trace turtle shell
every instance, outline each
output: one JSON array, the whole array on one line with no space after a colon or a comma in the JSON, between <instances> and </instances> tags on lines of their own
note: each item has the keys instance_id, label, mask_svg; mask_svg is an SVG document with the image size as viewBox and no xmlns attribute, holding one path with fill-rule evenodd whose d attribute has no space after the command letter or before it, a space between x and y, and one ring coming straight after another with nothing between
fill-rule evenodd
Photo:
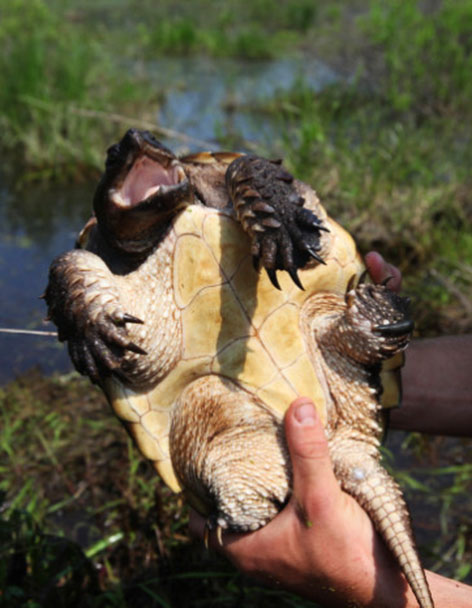
<instances>
[{"instance_id":1,"label":"turtle shell","mask_svg":"<svg viewBox=\"0 0 472 608\"><path fill-rule=\"evenodd\" d=\"M384 407L399 402L398 370L401 355L386 361L381 382L379 376L381 361L406 348L412 329L407 300L389 291L386 286L358 285L365 268L351 236L327 215L312 189L295 179L275 161L231 154L200 154L179 160L148 133L131 130L108 152L107 168L95 195L96 220L88 223L78 241L84 251L67 252L53 261L46 296L51 317L58 324L60 338L69 340L69 350L78 370L100 383L117 415L124 421L140 449L174 491L181 490L179 479L191 504L208 517L207 526L238 531L254 530L271 520L290 495L291 471L280 421L293 399L304 394L312 399L326 428L335 475L342 487L366 510L403 570L421 606L433 605L411 532L407 509L397 484L379 464L379 442L382 431L379 413L379 394ZM292 258L286 239L299 239L304 225L313 227L317 238L304 242L304 257ZM290 213L300 222L289 237L282 229L276 237L283 250L274 254L274 242L258 236L266 230L292 226ZM253 268L260 260L268 273ZM278 207L281 219L272 216Z\"/></svg>"},{"instance_id":2,"label":"turtle shell","mask_svg":"<svg viewBox=\"0 0 472 608\"><path fill-rule=\"evenodd\" d=\"M230 380L258 398L280 420L292 400L304 394L314 400L322 420L326 423L327 413L325 379L311 364L301 324L300 312L306 299L314 293L324 292L344 294L351 279L362 274L364 266L351 236L331 218L324 219L329 232L323 235L324 264L301 270L299 275L305 290L300 290L285 272L279 275L281 290L276 290L265 274L253 269L249 239L231 212L193 204L179 215L168 238L172 243L172 285L168 286L180 319L182 348L180 359L166 377L152 389L130 389L113 376L105 381L105 389L116 414L126 422L144 456L151 460L164 481L176 492L180 489L170 461L168 441L171 411L183 389L192 381L203 376L218 375Z\"/></svg>"}]
</instances>

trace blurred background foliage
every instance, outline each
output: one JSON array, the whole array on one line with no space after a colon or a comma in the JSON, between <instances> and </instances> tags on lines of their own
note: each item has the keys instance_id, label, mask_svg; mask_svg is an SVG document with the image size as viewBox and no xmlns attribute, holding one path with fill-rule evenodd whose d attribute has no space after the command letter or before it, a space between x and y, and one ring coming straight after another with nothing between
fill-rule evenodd
<instances>
[{"instance_id":1,"label":"blurred background foliage","mask_svg":"<svg viewBox=\"0 0 472 608\"><path fill-rule=\"evenodd\" d=\"M0 2L0 116L2 164L0 173L0 267L2 323L37 325L45 310L27 305L45 283L50 258L69 246L89 213L91 196L106 150L130 125L150 129L178 152L204 148L246 150L283 159L291 171L314 187L330 213L354 234L363 252L375 247L404 272L406 291L413 299L418 336L466 332L472 328L472 142L472 0L289 0L273 1L165 0L5 0ZM11 342L0 349L3 388L0 395L0 606L45 606L303 606L303 600L254 585L224 562L189 543L184 505L165 490L108 413L101 397L73 375L49 378L32 371L13 381L13 373L35 363L50 371L67 369L52 346L31 347L21 346L24 362L13 367ZM395 472L411 498L424 561L430 569L471 581L470 442L394 434L388 446L396 453Z\"/></svg>"}]
</instances>

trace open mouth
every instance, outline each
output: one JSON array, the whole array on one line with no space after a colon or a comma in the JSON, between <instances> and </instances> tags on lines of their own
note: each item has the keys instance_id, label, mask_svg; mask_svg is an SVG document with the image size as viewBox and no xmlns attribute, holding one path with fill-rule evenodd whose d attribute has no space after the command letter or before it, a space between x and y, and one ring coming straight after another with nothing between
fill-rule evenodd
<instances>
[{"instance_id":1,"label":"open mouth","mask_svg":"<svg viewBox=\"0 0 472 608\"><path fill-rule=\"evenodd\" d=\"M145 154L141 154L136 158L121 185L110 193L113 202L121 207L133 207L141 203L150 203L173 190L178 190L187 179L184 171L177 161L171 161L167 158L161 160Z\"/></svg>"}]
</instances>

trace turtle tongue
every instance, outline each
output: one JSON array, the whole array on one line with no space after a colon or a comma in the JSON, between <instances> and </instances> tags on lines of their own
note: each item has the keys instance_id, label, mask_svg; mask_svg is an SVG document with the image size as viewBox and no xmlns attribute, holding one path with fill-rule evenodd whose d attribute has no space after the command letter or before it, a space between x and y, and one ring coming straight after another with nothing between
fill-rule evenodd
<instances>
[{"instance_id":1,"label":"turtle tongue","mask_svg":"<svg viewBox=\"0 0 472 608\"><path fill-rule=\"evenodd\" d=\"M158 243L172 217L193 200L191 186L182 167L177 162L161 163L159 159L144 154L136 158L122 182L109 191L109 204L103 213L100 207L96 208L100 227L106 239L121 251L135 255L143 256Z\"/></svg>"},{"instance_id":2,"label":"turtle tongue","mask_svg":"<svg viewBox=\"0 0 472 608\"><path fill-rule=\"evenodd\" d=\"M175 166L170 166L166 168L155 160L147 156L142 156L134 162L125 179L119 192L119 198L116 202L126 207L133 207L146 200L155 194L161 189L166 190L170 187L178 185L182 177Z\"/></svg>"}]
</instances>

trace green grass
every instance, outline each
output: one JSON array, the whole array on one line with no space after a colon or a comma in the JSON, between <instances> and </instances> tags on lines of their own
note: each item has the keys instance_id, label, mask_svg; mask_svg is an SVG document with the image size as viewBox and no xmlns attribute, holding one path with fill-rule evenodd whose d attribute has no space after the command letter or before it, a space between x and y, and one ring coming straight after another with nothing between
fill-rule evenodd
<instances>
[{"instance_id":1,"label":"green grass","mask_svg":"<svg viewBox=\"0 0 472 608\"><path fill-rule=\"evenodd\" d=\"M220 2L201 0L197 3L154 3L129 0L117 3L32 0L13 0L0 6L0 42L2 49L0 60L0 127L2 131L2 148L7 151L12 163L20 162L35 169L35 176L45 179L78 176L101 167L103 148L120 134L124 127L100 114L94 118L83 114L82 109L114 114L119 113L152 120L163 94L142 77L140 63L143 58L154 59L158 55L184 55L195 54L252 59L265 59L282 55L298 47L316 21L316 12L308 0L295 0L271 7L267 0L257 0L244 6L236 2L226 3L223 11Z\"/></svg>"},{"instance_id":2,"label":"green grass","mask_svg":"<svg viewBox=\"0 0 472 608\"><path fill-rule=\"evenodd\" d=\"M99 392L92 389L89 382L76 376L47 379L32 372L0 390L0 590L0 606L37 608L86 606L92 608L118 607L149 608L167 606L231 606L238 602L250 607L270 605L276 595L278 607L303 607L309 604L291 595L263 588L245 578L224 560L207 552L201 543L191 544L187 528L187 512L181 497L173 496L143 460Z\"/></svg>"},{"instance_id":3,"label":"green grass","mask_svg":"<svg viewBox=\"0 0 472 608\"><path fill-rule=\"evenodd\" d=\"M64 14L54 10L43 0L13 0L0 6L0 42L2 49L0 60L0 126L2 130L2 147L10 152L11 161L34 167L45 177L80 175L83 169L92 168L96 170L101 166L103 142L113 138L118 131L116 125L101 118L85 119L76 109L85 107L95 110L106 110L112 108L117 98L121 109L143 107L148 98L139 80L119 73L119 67L99 39L86 37L86 30L78 26Z\"/></svg>"},{"instance_id":4,"label":"green grass","mask_svg":"<svg viewBox=\"0 0 472 608\"><path fill-rule=\"evenodd\" d=\"M166 0L160 3L132 2L127 4L133 6L133 15L131 25L133 34L137 34L139 44L147 56L165 55L188 55L202 54L214 57L235 57L247 59L265 59L283 56L300 48L309 40L310 34L317 23L318 11L316 4L308 0L293 0L275 3L268 0L256 0L244 3L232 0L223 3L219 0L200 0L190 3L181 2L177 3Z\"/></svg>"},{"instance_id":5,"label":"green grass","mask_svg":"<svg viewBox=\"0 0 472 608\"><path fill-rule=\"evenodd\" d=\"M435 7L433 3L420 8L420 4L413 0L391 0L387 3L372 2L369 13L358 21L361 28L366 34L370 43L369 56L377 60L381 78L379 84L386 101L397 111L414 109L416 113L425 115L455 112L470 112L470 101L472 93L472 83L469 76L472 69L472 3L467 1L445 0Z\"/></svg>"},{"instance_id":6,"label":"green grass","mask_svg":"<svg viewBox=\"0 0 472 608\"><path fill-rule=\"evenodd\" d=\"M245 578L223 559L206 551L201 544L193 544L188 535L186 510L180 497L173 496L139 455L99 392L91 388L89 382L74 375L49 379L33 372L6 386L0 392L0 588L0 605L8 608L66 606L151 608L165 606L273 606L301 608L312 604L283 592L261 587ZM415 434L403 440L403 465L395 465L394 472L412 503L418 530L424 530L420 548L426 565L456 578L470 580L470 561L472 556L470 507L471 467L467 456L470 444L439 438L428 438ZM398 447L399 434L393 436L393 447Z\"/></svg>"},{"instance_id":7,"label":"green grass","mask_svg":"<svg viewBox=\"0 0 472 608\"><path fill-rule=\"evenodd\" d=\"M388 443L411 461L399 467L387 449L386 456L389 469L403 488L419 533L422 537L420 547L430 568L454 579L471 581L471 564L472 550L471 535L472 529L470 492L472 468L470 462L472 447L470 440L461 440L444 437L425 436L418 433L396 433Z\"/></svg>"},{"instance_id":8,"label":"green grass","mask_svg":"<svg viewBox=\"0 0 472 608\"><path fill-rule=\"evenodd\" d=\"M353 233L363 252L375 247L404 271L407 290L414 296L418 329L423 333L442 331L464 331L471 328L472 268L472 198L471 194L472 136L471 88L472 46L467 32L471 30L472 2L444 2L440 5L420 8L413 0L391 0L385 3L371 2L369 10L351 18L349 28L356 32L351 68L356 76L315 93L300 80L291 91L282 92L246 110L250 113L261 113L278 121L279 142L270 141L265 153L284 156L293 173L313 185L330 213Z\"/></svg>"},{"instance_id":9,"label":"green grass","mask_svg":"<svg viewBox=\"0 0 472 608\"><path fill-rule=\"evenodd\" d=\"M414 111L392 114L390 107L384 106L375 95L362 94L354 87L328 89L316 95L300 82L293 90L261 103L259 107L250 107L248 111L268 113L279 121L279 142L270 141L272 155L282 155L293 173L313 185L330 214L353 233L362 251L378 249L392 262L400 266L405 276L406 289L415 297L418 328L422 333L437 332L440 327L451 330L451 323L456 322L455 331L463 331L470 327L470 307L467 303L472 295L472 206L470 168L472 161L472 123L453 122L434 115L418 124Z\"/></svg>"}]
</instances>

